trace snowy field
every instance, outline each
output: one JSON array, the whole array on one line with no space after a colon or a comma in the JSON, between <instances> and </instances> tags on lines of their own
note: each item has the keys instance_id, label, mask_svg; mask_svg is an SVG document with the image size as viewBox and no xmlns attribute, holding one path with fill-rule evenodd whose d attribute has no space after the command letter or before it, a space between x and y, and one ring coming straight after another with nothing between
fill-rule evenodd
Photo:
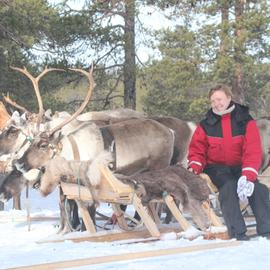
<instances>
[{"instance_id":1,"label":"snowy field","mask_svg":"<svg viewBox=\"0 0 270 270\"><path fill-rule=\"evenodd\" d=\"M0 269L7 269L21 266L52 262L103 256L125 254L136 252L145 252L163 249L178 248L187 246L229 242L234 240L225 241L219 240L204 240L200 237L192 241L184 239L180 239L176 240L168 234L164 236L163 240L154 242L130 244L126 244L125 241L96 243L92 242L85 242L75 243L68 240L57 243L37 243L38 241L50 238L57 238L58 222L57 218L47 221L32 221L29 229L27 222L22 220L26 215L25 210L19 211L11 210L11 201L5 205L5 211L0 211ZM235 269L240 270L269 269L270 261L270 241L260 237L248 242L240 243L236 246L201 251L197 251L164 256L106 263L70 268L65 269L98 269L139 270L143 269L152 270L177 269L190 270L188 269L227 270L231 270ZM32 190L30 194L30 202L31 216L36 216L59 217L57 191L46 198L42 198L37 191ZM110 216L111 212L110 207L106 204L102 204L99 211ZM25 209L26 202L23 199L22 205ZM79 234L74 232L69 235L73 236ZM80 234L88 234L85 232Z\"/></svg>"}]
</instances>

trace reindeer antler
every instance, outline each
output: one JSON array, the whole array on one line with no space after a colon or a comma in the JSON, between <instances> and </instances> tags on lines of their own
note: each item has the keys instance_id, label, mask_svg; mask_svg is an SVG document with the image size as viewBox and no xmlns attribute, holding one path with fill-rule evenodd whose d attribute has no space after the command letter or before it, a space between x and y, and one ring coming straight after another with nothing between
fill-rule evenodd
<instances>
[{"instance_id":1,"label":"reindeer antler","mask_svg":"<svg viewBox=\"0 0 270 270\"><path fill-rule=\"evenodd\" d=\"M27 109L22 106L17 104L15 101L11 100L10 95L9 97L9 93L7 93L6 97L3 93L3 98L5 102L20 110L24 112L24 113L31 114Z\"/></svg>"},{"instance_id":2,"label":"reindeer antler","mask_svg":"<svg viewBox=\"0 0 270 270\"><path fill-rule=\"evenodd\" d=\"M49 132L50 136L63 127L69 123L73 120L84 110L91 98L93 90L96 85L96 84L93 78L93 63L88 73L84 70L75 68L72 69L71 67L70 70L71 70L82 73L84 75L88 78L89 84L89 86L87 94L83 102L77 111L68 119L67 119L63 122L54 128Z\"/></svg>"},{"instance_id":3,"label":"reindeer antler","mask_svg":"<svg viewBox=\"0 0 270 270\"><path fill-rule=\"evenodd\" d=\"M11 68L20 72L27 76L31 81L34 87L35 92L38 102L39 107L38 120L37 125L39 130L39 127L44 111L42 100L40 93L39 86L38 84L40 79L47 73L51 71L64 71L66 70L55 68L47 68L47 65L45 68L37 77L35 77L31 74L29 72L25 66L23 69L21 68L11 66Z\"/></svg>"}]
</instances>

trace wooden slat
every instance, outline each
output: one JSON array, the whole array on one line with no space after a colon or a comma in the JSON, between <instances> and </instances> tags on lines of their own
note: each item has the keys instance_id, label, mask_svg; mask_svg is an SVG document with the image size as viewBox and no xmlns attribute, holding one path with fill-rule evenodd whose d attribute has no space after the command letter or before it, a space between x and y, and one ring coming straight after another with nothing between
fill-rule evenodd
<instances>
[{"instance_id":1,"label":"wooden slat","mask_svg":"<svg viewBox=\"0 0 270 270\"><path fill-rule=\"evenodd\" d=\"M164 197L164 201L165 201L168 207L184 231L185 231L192 227L182 214L179 209L176 205L172 197L173 196L168 195Z\"/></svg>"},{"instance_id":2,"label":"wooden slat","mask_svg":"<svg viewBox=\"0 0 270 270\"><path fill-rule=\"evenodd\" d=\"M156 204L163 203L162 201L158 202L156 202L150 201L148 205L148 207L149 213L155 222L157 224L161 224L161 221L159 217L157 209L158 207L158 205Z\"/></svg>"},{"instance_id":3,"label":"wooden slat","mask_svg":"<svg viewBox=\"0 0 270 270\"><path fill-rule=\"evenodd\" d=\"M195 245L183 247L166 249L152 250L139 252L135 252L127 254L123 254L104 256L73 260L40 264L13 268L9 268L6 270L38 270L59 269L77 267L106 263L123 261L130 260L135 260L143 258L147 258L163 256L192 252L207 250L222 248L233 247L243 244L239 241L229 241L231 242L211 243L209 244Z\"/></svg>"},{"instance_id":4,"label":"wooden slat","mask_svg":"<svg viewBox=\"0 0 270 270\"><path fill-rule=\"evenodd\" d=\"M212 208L211 209L208 202L203 202L202 204L203 208L208 216L208 217L211 222L213 226L221 227L225 227L224 226L220 219L214 212Z\"/></svg>"},{"instance_id":5,"label":"wooden slat","mask_svg":"<svg viewBox=\"0 0 270 270\"><path fill-rule=\"evenodd\" d=\"M82 217L87 231L91 233L95 233L96 232L96 228L94 223L92 219L89 214L87 207L85 206L83 202L76 200L77 206L78 204L79 211Z\"/></svg>"},{"instance_id":6,"label":"wooden slat","mask_svg":"<svg viewBox=\"0 0 270 270\"><path fill-rule=\"evenodd\" d=\"M106 234L102 234L98 233L91 235L86 235L88 236L83 235L79 236L80 235L72 236L65 236L65 235L60 238L50 239L46 239L37 241L36 243L40 244L47 243L54 243L63 242L67 240L77 243L86 241L93 242L111 242L125 240L130 239L128 240L137 239L146 239L150 237L151 237L151 235L148 230L144 229L143 230L135 231L125 231L117 232L111 231L110 233ZM169 227L160 227L159 230L162 233L166 233L173 232L178 233L182 231L178 228L174 227L167 228Z\"/></svg>"},{"instance_id":7,"label":"wooden slat","mask_svg":"<svg viewBox=\"0 0 270 270\"><path fill-rule=\"evenodd\" d=\"M102 190L109 190L115 193L122 194L120 193L126 194L133 193L133 189L128 185L123 183L116 178L108 168L108 167L103 166L99 166L99 167L101 174L100 194L102 194Z\"/></svg>"},{"instance_id":8,"label":"wooden slat","mask_svg":"<svg viewBox=\"0 0 270 270\"><path fill-rule=\"evenodd\" d=\"M124 192L118 193L109 189L109 187L102 187L100 186L98 190L93 189L99 201L104 202L109 202L114 203L112 202L123 204L130 204L132 200L132 198L134 191ZM92 195L91 194L87 187L83 186L80 186L76 184L68 183L61 182L61 186L64 193L69 199L79 200L86 201L93 201Z\"/></svg>"},{"instance_id":9,"label":"wooden slat","mask_svg":"<svg viewBox=\"0 0 270 270\"><path fill-rule=\"evenodd\" d=\"M153 237L160 237L160 233L157 227L157 226L147 211L147 208L142 205L141 201L135 193L133 196L133 203L134 207L139 214L144 224L149 231Z\"/></svg>"}]
</instances>

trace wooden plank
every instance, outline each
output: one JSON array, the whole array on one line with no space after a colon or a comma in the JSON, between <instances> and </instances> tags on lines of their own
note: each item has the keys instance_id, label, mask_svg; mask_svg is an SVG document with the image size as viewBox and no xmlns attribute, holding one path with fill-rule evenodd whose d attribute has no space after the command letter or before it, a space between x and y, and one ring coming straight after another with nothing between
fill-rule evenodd
<instances>
[{"instance_id":1,"label":"wooden plank","mask_svg":"<svg viewBox=\"0 0 270 270\"><path fill-rule=\"evenodd\" d=\"M64 194L70 199L80 200L85 201L93 201L93 199L90 192L86 187L75 184L69 183L61 182L61 187L63 191Z\"/></svg>"},{"instance_id":2,"label":"wooden plank","mask_svg":"<svg viewBox=\"0 0 270 270\"><path fill-rule=\"evenodd\" d=\"M144 239L146 239L152 236L151 235L148 230L144 229L142 230L138 231L129 231L115 232L113 231L108 234L101 234L97 233L92 235L86 235L88 236L83 235L79 236L76 233L76 236L69 236L67 235L60 238L50 239L45 239L37 241L36 243L40 244L47 243L54 243L63 242L67 240L77 243L86 241L93 242L111 242L125 240L129 239L129 240L141 238L140 239L146 238ZM160 227L159 230L161 233L165 233L172 232L179 233L181 230L178 228L174 227L167 228L169 227Z\"/></svg>"},{"instance_id":3,"label":"wooden plank","mask_svg":"<svg viewBox=\"0 0 270 270\"><path fill-rule=\"evenodd\" d=\"M150 214L154 221L157 225L161 223L161 221L158 214L157 209L158 211L157 207L158 209L158 204L162 203L164 202L160 200L160 202L156 202L150 201L148 205L149 214Z\"/></svg>"},{"instance_id":4,"label":"wooden plank","mask_svg":"<svg viewBox=\"0 0 270 270\"><path fill-rule=\"evenodd\" d=\"M96 228L94 223L92 219L89 214L87 207L85 206L83 202L76 200L77 206L78 204L79 211L82 217L87 231L91 233L96 233Z\"/></svg>"},{"instance_id":5,"label":"wooden plank","mask_svg":"<svg viewBox=\"0 0 270 270\"><path fill-rule=\"evenodd\" d=\"M146 209L147 208L142 205L141 201L135 193L133 196L133 203L134 207L139 214L144 224L149 231L153 237L160 237L160 233L155 223L148 213Z\"/></svg>"},{"instance_id":6,"label":"wooden plank","mask_svg":"<svg viewBox=\"0 0 270 270\"><path fill-rule=\"evenodd\" d=\"M111 190L107 187L107 189L105 189L105 187L100 186L98 190L94 189L95 194L99 201L103 202L107 202L125 204L130 204L132 200L132 195L135 191L129 192L125 192L117 193ZM83 186L80 186L76 184L68 183L61 182L61 186L63 191L66 196L70 199L85 201L93 201L92 195L91 194L87 187Z\"/></svg>"},{"instance_id":7,"label":"wooden plank","mask_svg":"<svg viewBox=\"0 0 270 270\"><path fill-rule=\"evenodd\" d=\"M202 206L208 216L208 217L211 222L213 226L222 227L224 227L223 223L222 223L220 218L215 214L213 210L209 205L209 203L205 201L205 202L202 203Z\"/></svg>"},{"instance_id":8,"label":"wooden plank","mask_svg":"<svg viewBox=\"0 0 270 270\"><path fill-rule=\"evenodd\" d=\"M99 166L99 167L101 174L101 181L100 190L108 190L108 189L114 192L115 193L133 193L133 189L128 185L123 183L116 178L109 169L109 168L103 165Z\"/></svg>"},{"instance_id":9,"label":"wooden plank","mask_svg":"<svg viewBox=\"0 0 270 270\"><path fill-rule=\"evenodd\" d=\"M182 214L179 209L176 205L172 197L173 196L168 195L164 197L164 201L165 201L168 207L180 225L185 232L187 230L192 227Z\"/></svg>"},{"instance_id":10,"label":"wooden plank","mask_svg":"<svg viewBox=\"0 0 270 270\"><path fill-rule=\"evenodd\" d=\"M12 268L8 268L7 270L36 270L59 269L77 267L106 263L133 260L156 257L185 253L192 252L222 248L233 247L238 246L243 243L239 241L230 241L228 242L224 242L212 243L175 248L165 249L153 250L123 254L104 256L87 258L74 260L69 260L65 261L48 263L32 265Z\"/></svg>"}]
</instances>

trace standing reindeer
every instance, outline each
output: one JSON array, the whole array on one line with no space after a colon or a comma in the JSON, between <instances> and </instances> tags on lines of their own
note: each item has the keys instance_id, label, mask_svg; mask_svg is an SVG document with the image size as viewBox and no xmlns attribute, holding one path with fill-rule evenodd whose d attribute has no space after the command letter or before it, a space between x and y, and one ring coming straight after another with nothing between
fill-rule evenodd
<instances>
[{"instance_id":1,"label":"standing reindeer","mask_svg":"<svg viewBox=\"0 0 270 270\"><path fill-rule=\"evenodd\" d=\"M92 70L88 73L82 70L74 70L80 72L87 76L89 80L89 89L85 100L77 111L70 118L58 125L54 122L48 123L46 130L35 137L29 148L19 160L15 164L20 171L25 172L33 168L38 168L44 165L49 160L58 155L70 160L93 161L98 154L105 149L109 149L113 152L114 160L114 170L131 174L142 169L147 170L157 169L169 166L173 151L174 136L172 131L163 125L154 120L141 118L128 120L101 128L94 124L90 124L87 122L76 125L72 125L73 122L83 110L90 98L94 85L92 74ZM5 180L0 190L0 197L4 200L11 196L12 190L8 184L12 182L10 178Z\"/></svg>"}]
</instances>

